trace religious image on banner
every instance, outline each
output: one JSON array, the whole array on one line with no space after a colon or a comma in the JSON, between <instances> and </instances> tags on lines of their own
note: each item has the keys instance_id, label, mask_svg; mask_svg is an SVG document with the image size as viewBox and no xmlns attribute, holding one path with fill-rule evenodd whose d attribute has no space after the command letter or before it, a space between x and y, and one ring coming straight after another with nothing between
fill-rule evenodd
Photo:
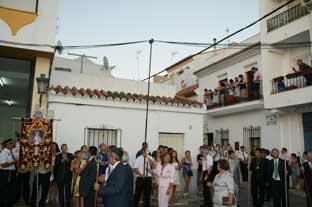
<instances>
[{"instance_id":1,"label":"religious image on banner","mask_svg":"<svg viewBox=\"0 0 312 207\"><path fill-rule=\"evenodd\" d=\"M53 132L52 128L53 128L53 120L48 120L41 118L32 118L30 119L22 119L21 124L20 146L19 167L19 171L23 173L32 170L36 168L43 168L47 170L51 170L52 166L52 152Z\"/></svg>"}]
</instances>

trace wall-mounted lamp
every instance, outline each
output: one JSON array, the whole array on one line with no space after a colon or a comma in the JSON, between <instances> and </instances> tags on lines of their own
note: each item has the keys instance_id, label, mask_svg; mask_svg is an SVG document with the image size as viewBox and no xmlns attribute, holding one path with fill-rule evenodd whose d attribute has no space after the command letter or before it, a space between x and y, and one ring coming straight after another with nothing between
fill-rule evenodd
<instances>
[{"instance_id":1,"label":"wall-mounted lamp","mask_svg":"<svg viewBox=\"0 0 312 207\"><path fill-rule=\"evenodd\" d=\"M45 75L46 74L40 74L40 77L36 78L38 89L38 94L40 94L39 103L40 108L42 104L42 97L45 93L46 94L47 89L49 81L48 77L47 79Z\"/></svg>"}]
</instances>

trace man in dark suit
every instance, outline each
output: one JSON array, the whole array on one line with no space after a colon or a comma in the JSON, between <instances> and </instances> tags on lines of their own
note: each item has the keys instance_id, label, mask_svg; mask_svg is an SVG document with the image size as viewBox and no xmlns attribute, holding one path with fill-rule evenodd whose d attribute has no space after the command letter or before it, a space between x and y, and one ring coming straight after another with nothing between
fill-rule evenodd
<instances>
[{"instance_id":1,"label":"man in dark suit","mask_svg":"<svg viewBox=\"0 0 312 207\"><path fill-rule=\"evenodd\" d=\"M80 194L83 198L83 206L86 207L94 207L95 197L95 191L93 190L93 186L96 181L97 171L97 163L95 159L95 157L97 154L97 148L94 146L90 146L89 149L89 162L82 172L80 173L79 192Z\"/></svg>"},{"instance_id":2,"label":"man in dark suit","mask_svg":"<svg viewBox=\"0 0 312 207\"><path fill-rule=\"evenodd\" d=\"M57 186L59 194L59 200L61 207L65 206L70 207L71 205L71 189L72 173L70 169L71 165L71 162L74 158L73 154L67 152L67 146L68 145L64 144L61 147L61 152L63 153L58 154L55 159L55 165L54 169L55 179ZM64 189L65 191L65 199L64 196Z\"/></svg>"},{"instance_id":3,"label":"man in dark suit","mask_svg":"<svg viewBox=\"0 0 312 207\"><path fill-rule=\"evenodd\" d=\"M94 184L94 190L99 192L99 195L104 198L104 207L130 207L131 199L129 195L130 194L129 190L129 186L128 175L128 171L121 161L122 153L119 149L116 148L111 150L108 154L109 160L110 165L111 163L111 172L107 180L105 185L101 185L97 183Z\"/></svg>"},{"instance_id":4,"label":"man in dark suit","mask_svg":"<svg viewBox=\"0 0 312 207\"><path fill-rule=\"evenodd\" d=\"M251 176L252 195L253 205L256 207L262 207L264 203L264 197L265 183L267 172L267 168L265 164L265 161L262 156L262 150L258 148L257 148L255 152L255 157L252 158L250 166Z\"/></svg>"},{"instance_id":5,"label":"man in dark suit","mask_svg":"<svg viewBox=\"0 0 312 207\"><path fill-rule=\"evenodd\" d=\"M128 188L127 190L129 194L130 204L129 202L129 207L133 207L134 205L134 191L133 193L134 185L134 175L132 167L129 164L129 157L127 152L125 151L123 151L122 161L125 167L126 167L127 173L127 184L126 184Z\"/></svg>"},{"instance_id":6,"label":"man in dark suit","mask_svg":"<svg viewBox=\"0 0 312 207\"><path fill-rule=\"evenodd\" d=\"M307 155L307 162L304 163L301 168L302 173L304 181L305 189L307 200L307 205L308 207L312 207L312 152L308 152Z\"/></svg>"},{"instance_id":7,"label":"man in dark suit","mask_svg":"<svg viewBox=\"0 0 312 207\"><path fill-rule=\"evenodd\" d=\"M287 177L292 174L291 170L287 162L288 161L283 160L279 158L279 150L275 148L271 151L271 152L273 159L269 161L268 173L268 177L271 181L272 190L273 204L274 207L286 207L289 202L288 197L289 199L288 192L288 184L286 184L287 180L288 180ZM286 200L287 200L287 204L286 205ZM287 199L286 198L287 195Z\"/></svg>"}]
</instances>

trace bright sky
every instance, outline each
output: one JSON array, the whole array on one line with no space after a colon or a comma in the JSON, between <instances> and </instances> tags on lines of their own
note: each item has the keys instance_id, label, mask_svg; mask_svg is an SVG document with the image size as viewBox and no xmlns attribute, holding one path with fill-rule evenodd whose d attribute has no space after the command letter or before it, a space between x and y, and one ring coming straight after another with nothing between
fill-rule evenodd
<instances>
[{"instance_id":1,"label":"bright sky","mask_svg":"<svg viewBox=\"0 0 312 207\"><path fill-rule=\"evenodd\" d=\"M114 0L110 1L102 0L64 0L60 1L59 10L58 29L57 40L61 40L64 45L101 44L146 40L153 38L159 40L198 42L202 42L211 43L213 38L220 39L227 35L226 29L229 28L231 33L259 18L258 0L152 0ZM69 51L71 52L89 55L99 57L95 62L102 63L102 57L107 56L111 65L117 66L114 70L113 75L119 77L133 79L142 79L147 77L148 71L149 43L142 43L142 44L94 49ZM161 70L169 66L173 63L204 48L197 47L170 45L159 43L154 43L152 69L152 74ZM260 30L258 25L239 34L231 39L231 41L241 41L255 34ZM141 51L138 62L137 55L138 51ZM171 54L177 52L176 56Z\"/></svg>"}]
</instances>

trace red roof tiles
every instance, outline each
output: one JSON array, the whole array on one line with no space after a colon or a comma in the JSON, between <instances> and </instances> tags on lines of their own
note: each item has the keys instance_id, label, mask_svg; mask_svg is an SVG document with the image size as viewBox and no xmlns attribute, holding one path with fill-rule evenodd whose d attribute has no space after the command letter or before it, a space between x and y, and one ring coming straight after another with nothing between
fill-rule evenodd
<instances>
[{"instance_id":1,"label":"red roof tiles","mask_svg":"<svg viewBox=\"0 0 312 207\"><path fill-rule=\"evenodd\" d=\"M198 90L199 84L194 84L196 85L192 85L188 87L184 88L179 91L178 91L176 95L180 96L184 96L190 93L194 93L194 92L197 88Z\"/></svg>"},{"instance_id":2,"label":"red roof tiles","mask_svg":"<svg viewBox=\"0 0 312 207\"><path fill-rule=\"evenodd\" d=\"M69 88L68 86L63 87L59 85L56 87L51 87L49 91L53 91L57 94L70 95L76 96L78 94L81 96L85 96L101 98L102 97L108 98L114 100L120 100L125 99L128 101L133 100L131 101L140 102L145 102L148 100L153 103L156 104L156 103L168 105L167 104L171 105L176 104L178 105L181 104L184 106L189 105L191 105L195 107L201 107L202 103L188 99L184 97L182 97L177 94L174 98L170 97L150 96L148 97L147 95L139 94L134 93L134 94L122 92L116 92L100 90L95 89L93 90L89 88L85 90L84 88L77 89L76 87Z\"/></svg>"}]
</instances>

